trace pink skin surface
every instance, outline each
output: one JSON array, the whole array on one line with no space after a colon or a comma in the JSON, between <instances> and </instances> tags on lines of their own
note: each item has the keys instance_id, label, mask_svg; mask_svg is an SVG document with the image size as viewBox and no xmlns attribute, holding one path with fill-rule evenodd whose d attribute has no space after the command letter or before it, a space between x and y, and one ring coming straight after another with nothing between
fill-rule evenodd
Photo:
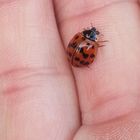
<instances>
[{"instance_id":1,"label":"pink skin surface","mask_svg":"<svg viewBox=\"0 0 140 140\"><path fill-rule=\"evenodd\" d=\"M0 94L0 140L140 140L140 115L139 111L140 89L140 12L139 1L133 0L53 0L0 0ZM89 26L91 22L104 35L103 39L108 41L105 47L99 48L95 62L88 68L84 68L80 69L71 67L67 61L65 52L65 48L74 34Z\"/></svg>"}]
</instances>

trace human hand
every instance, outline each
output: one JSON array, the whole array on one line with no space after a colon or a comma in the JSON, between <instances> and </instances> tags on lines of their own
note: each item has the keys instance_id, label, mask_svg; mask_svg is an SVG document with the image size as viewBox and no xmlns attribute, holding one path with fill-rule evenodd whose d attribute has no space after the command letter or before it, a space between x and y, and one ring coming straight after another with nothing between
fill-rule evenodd
<instances>
[{"instance_id":1,"label":"human hand","mask_svg":"<svg viewBox=\"0 0 140 140\"><path fill-rule=\"evenodd\" d=\"M1 54L0 59L1 88L0 105L0 139L5 140L85 140L139 140L140 136L139 132L140 128L139 101L140 77L140 50L139 46L140 42L139 35L140 37L139 7L138 3L133 0L124 1L110 0L86 0L72 1L64 0L56 0L52 2L51 0L0 0L0 50ZM106 47L99 49L95 62L88 68L71 68L67 60L64 49L74 34L83 28L89 26L91 22L95 25L109 42L106 43Z\"/></svg>"}]
</instances>

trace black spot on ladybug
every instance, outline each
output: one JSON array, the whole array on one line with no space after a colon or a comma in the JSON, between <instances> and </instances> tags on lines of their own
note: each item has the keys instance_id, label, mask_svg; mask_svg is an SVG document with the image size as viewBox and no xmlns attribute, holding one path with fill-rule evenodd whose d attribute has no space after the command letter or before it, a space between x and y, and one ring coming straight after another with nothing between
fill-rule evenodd
<instances>
[{"instance_id":1,"label":"black spot on ladybug","mask_svg":"<svg viewBox=\"0 0 140 140\"><path fill-rule=\"evenodd\" d=\"M72 49L73 48L76 48L77 47L77 43L75 42L71 44Z\"/></svg>"},{"instance_id":2,"label":"black spot on ladybug","mask_svg":"<svg viewBox=\"0 0 140 140\"><path fill-rule=\"evenodd\" d=\"M81 62L80 60L80 64L84 64L86 62L82 60Z\"/></svg>"},{"instance_id":3,"label":"black spot on ladybug","mask_svg":"<svg viewBox=\"0 0 140 140\"><path fill-rule=\"evenodd\" d=\"M87 45L90 45L90 43L87 43Z\"/></svg>"},{"instance_id":4,"label":"black spot on ladybug","mask_svg":"<svg viewBox=\"0 0 140 140\"><path fill-rule=\"evenodd\" d=\"M84 37L82 37L83 42L86 38Z\"/></svg>"},{"instance_id":5,"label":"black spot on ladybug","mask_svg":"<svg viewBox=\"0 0 140 140\"><path fill-rule=\"evenodd\" d=\"M75 38L76 41L79 37L78 34Z\"/></svg>"},{"instance_id":6,"label":"black spot on ladybug","mask_svg":"<svg viewBox=\"0 0 140 140\"><path fill-rule=\"evenodd\" d=\"M80 48L80 53L83 53L83 48Z\"/></svg>"},{"instance_id":7,"label":"black spot on ladybug","mask_svg":"<svg viewBox=\"0 0 140 140\"><path fill-rule=\"evenodd\" d=\"M84 65L89 65L89 62L85 62Z\"/></svg>"},{"instance_id":8,"label":"black spot on ladybug","mask_svg":"<svg viewBox=\"0 0 140 140\"><path fill-rule=\"evenodd\" d=\"M77 61L79 61L81 60L77 57L75 57L76 62Z\"/></svg>"},{"instance_id":9,"label":"black spot on ladybug","mask_svg":"<svg viewBox=\"0 0 140 140\"><path fill-rule=\"evenodd\" d=\"M83 56L85 59L88 58L89 55L84 53L83 52Z\"/></svg>"},{"instance_id":10,"label":"black spot on ladybug","mask_svg":"<svg viewBox=\"0 0 140 140\"><path fill-rule=\"evenodd\" d=\"M93 45L92 48L93 49L96 47Z\"/></svg>"},{"instance_id":11,"label":"black spot on ladybug","mask_svg":"<svg viewBox=\"0 0 140 140\"><path fill-rule=\"evenodd\" d=\"M72 54L69 52L68 53L68 54L71 58Z\"/></svg>"},{"instance_id":12,"label":"black spot on ladybug","mask_svg":"<svg viewBox=\"0 0 140 140\"><path fill-rule=\"evenodd\" d=\"M82 54L85 59L88 58L89 55L85 53L84 52L83 48L80 49L80 53L82 53Z\"/></svg>"},{"instance_id":13,"label":"black spot on ladybug","mask_svg":"<svg viewBox=\"0 0 140 140\"><path fill-rule=\"evenodd\" d=\"M71 45L75 47L77 46L77 43L75 42Z\"/></svg>"},{"instance_id":14,"label":"black spot on ladybug","mask_svg":"<svg viewBox=\"0 0 140 140\"><path fill-rule=\"evenodd\" d=\"M94 58L95 56L96 55L92 54L91 53L90 58Z\"/></svg>"}]
</instances>

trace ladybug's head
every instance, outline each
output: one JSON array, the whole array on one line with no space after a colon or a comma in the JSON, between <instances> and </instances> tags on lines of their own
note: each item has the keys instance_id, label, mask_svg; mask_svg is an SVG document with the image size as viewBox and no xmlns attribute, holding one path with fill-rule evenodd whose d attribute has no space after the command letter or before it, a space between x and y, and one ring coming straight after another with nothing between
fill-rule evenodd
<instances>
[{"instance_id":1,"label":"ladybug's head","mask_svg":"<svg viewBox=\"0 0 140 140\"><path fill-rule=\"evenodd\" d=\"M85 30L83 32L84 37L92 41L97 41L97 37L100 33L101 32L97 31L95 27L91 27L93 28Z\"/></svg>"}]
</instances>

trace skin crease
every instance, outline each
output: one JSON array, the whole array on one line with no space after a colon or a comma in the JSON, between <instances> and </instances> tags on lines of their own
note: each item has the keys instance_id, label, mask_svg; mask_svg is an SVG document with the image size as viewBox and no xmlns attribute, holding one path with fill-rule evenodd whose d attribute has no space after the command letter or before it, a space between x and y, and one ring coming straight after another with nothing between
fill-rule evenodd
<instances>
[{"instance_id":1,"label":"skin crease","mask_svg":"<svg viewBox=\"0 0 140 140\"><path fill-rule=\"evenodd\" d=\"M140 84L140 50L139 46L140 42L140 12L138 0L81 0L77 1L71 0L17 0L0 0L0 89L0 139L3 140L89 140L140 140L140 115L139 110ZM104 36L103 39L109 40L105 47L98 50L98 54L94 64L87 68L79 69L75 68L71 68L67 61L64 49L74 34L89 26L92 21L93 23Z\"/></svg>"}]
</instances>

